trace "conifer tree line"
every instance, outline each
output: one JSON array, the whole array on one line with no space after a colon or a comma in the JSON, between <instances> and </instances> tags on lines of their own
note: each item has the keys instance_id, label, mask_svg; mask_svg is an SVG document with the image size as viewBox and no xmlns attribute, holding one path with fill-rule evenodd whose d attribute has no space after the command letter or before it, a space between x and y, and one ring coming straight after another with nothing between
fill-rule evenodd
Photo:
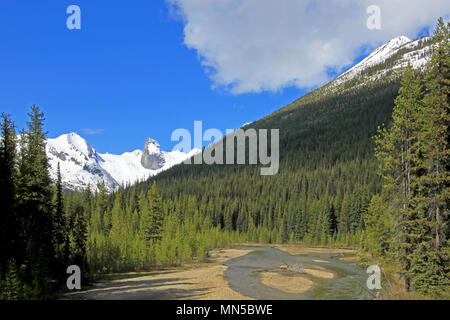
<instances>
[{"instance_id":1,"label":"conifer tree line","mask_svg":"<svg viewBox=\"0 0 450 320\"><path fill-rule=\"evenodd\" d=\"M366 219L366 232L365 247L376 256L399 263L407 291L416 290L421 293L449 297L450 282L449 213L449 119L450 50L449 39L449 26L440 19L435 33L432 59L423 75L416 72L409 65L403 76L399 93L395 101L392 125L381 128L376 138L376 155L380 164L380 170L384 178L382 193L372 198Z\"/></svg>"},{"instance_id":2,"label":"conifer tree line","mask_svg":"<svg viewBox=\"0 0 450 320\"><path fill-rule=\"evenodd\" d=\"M45 150L46 144L43 128L44 116L38 106L32 106L26 130L22 130L17 138L15 126L9 115L2 114L0 150L0 201L1 205L0 236L1 251L0 256L0 299L33 299L50 298L58 285L65 282L67 266L74 263L85 264L86 256L84 246L78 246L77 241L84 244L86 235L83 229L83 211L67 213L64 207L64 201L59 168L57 181L53 182L48 174L49 166ZM70 227L76 225L75 229Z\"/></svg>"},{"instance_id":3,"label":"conifer tree line","mask_svg":"<svg viewBox=\"0 0 450 320\"><path fill-rule=\"evenodd\" d=\"M220 247L224 247L234 242L239 241L237 233L224 231L218 226L214 226L209 216L199 213L195 198L191 197L183 203L162 199L155 182L149 189L138 192L136 188L132 187L126 191L121 188L112 195L108 197L103 184L93 198L83 202L90 207L86 210L89 221L87 247L88 261L91 272L98 273L128 271L134 270L138 271L147 270L155 266L172 266L194 261L202 261L207 257L209 250ZM67 199L69 203L78 196L74 194Z\"/></svg>"}]
</instances>

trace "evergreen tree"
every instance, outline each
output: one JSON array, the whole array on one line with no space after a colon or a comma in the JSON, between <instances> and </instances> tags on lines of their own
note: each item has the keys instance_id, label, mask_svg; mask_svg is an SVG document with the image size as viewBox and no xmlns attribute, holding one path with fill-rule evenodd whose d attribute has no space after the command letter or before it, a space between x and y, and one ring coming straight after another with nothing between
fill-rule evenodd
<instances>
[{"instance_id":1,"label":"evergreen tree","mask_svg":"<svg viewBox=\"0 0 450 320\"><path fill-rule=\"evenodd\" d=\"M66 215L64 205L62 186L62 180L60 168L60 164L58 162L57 171L57 177L55 193L54 207L53 230L53 234L54 248L57 261L57 270L54 272L62 275L58 278L63 279L65 275L64 269L68 264L70 251L69 236L69 231L67 227Z\"/></svg>"},{"instance_id":2,"label":"evergreen tree","mask_svg":"<svg viewBox=\"0 0 450 320\"><path fill-rule=\"evenodd\" d=\"M40 292L44 293L49 284L45 283L49 278L53 267L55 263L55 258L53 242L53 227L54 223L52 198L53 194L52 185L48 170L49 166L45 150L46 146L45 142L46 138L43 129L44 115L40 110L38 106L33 105L29 114L30 120L27 125L29 130L22 135L23 141L21 141L21 156L19 169L18 196L19 211L23 220L22 227L24 232L25 246L25 263L27 267L26 271L28 280L35 279L35 287L40 286Z\"/></svg>"},{"instance_id":3,"label":"evergreen tree","mask_svg":"<svg viewBox=\"0 0 450 320\"><path fill-rule=\"evenodd\" d=\"M108 219L108 207L107 192L104 183L102 182L99 187L98 191L95 198L95 210L91 213L90 226L89 233L96 233L100 234L109 232L110 223L110 219Z\"/></svg>"},{"instance_id":4,"label":"evergreen tree","mask_svg":"<svg viewBox=\"0 0 450 320\"><path fill-rule=\"evenodd\" d=\"M18 273L16 264L13 258L9 262L6 270L4 279L0 279L0 300L19 300L24 298L23 285Z\"/></svg>"},{"instance_id":5,"label":"evergreen tree","mask_svg":"<svg viewBox=\"0 0 450 320\"><path fill-rule=\"evenodd\" d=\"M16 201L17 168L16 149L16 137L14 125L9 115L2 114L0 145L0 202L2 206L0 214L0 280L6 271L8 266L8 260L12 258L16 258L19 251L19 240L18 235L20 235L20 220L17 214L15 205Z\"/></svg>"},{"instance_id":6,"label":"evergreen tree","mask_svg":"<svg viewBox=\"0 0 450 320\"><path fill-rule=\"evenodd\" d=\"M450 178L449 173L450 166L449 155L449 98L450 76L450 63L449 24L445 25L441 17L438 22L434 37L433 54L425 75L427 93L424 99L424 112L425 117L424 126L420 136L423 146L422 151L426 161L424 165L423 174L420 180L420 185L422 189L422 198L420 202L421 210L421 223L419 227L423 235L413 256L414 262L413 269L415 277L414 285L417 290L425 294L442 294L450 285L450 250L448 242L449 230Z\"/></svg>"},{"instance_id":7,"label":"evergreen tree","mask_svg":"<svg viewBox=\"0 0 450 320\"><path fill-rule=\"evenodd\" d=\"M400 209L396 218L397 225L395 239L398 246L399 256L405 281L405 287L408 292L411 288L411 258L414 248L414 242L419 241L413 234L417 216L417 209L414 205L414 199L416 195L413 191L413 185L417 179L418 166L420 166L420 150L418 137L421 126L423 90L420 77L416 76L410 64L406 70L401 82L402 86L399 91L399 95L396 99L393 115L393 123L391 128L380 130L380 135L376 137L376 154L381 164L381 168L385 181L384 188L393 192L398 196L398 204Z\"/></svg>"},{"instance_id":8,"label":"evergreen tree","mask_svg":"<svg viewBox=\"0 0 450 320\"><path fill-rule=\"evenodd\" d=\"M149 241L160 240L162 236L163 213L162 206L162 201L161 197L158 192L156 187L156 183L153 183L148 195L149 206L147 215L142 217L142 226L141 228L145 234L145 238Z\"/></svg>"},{"instance_id":9,"label":"evergreen tree","mask_svg":"<svg viewBox=\"0 0 450 320\"><path fill-rule=\"evenodd\" d=\"M449 186L450 179L448 173L450 165L449 158L449 124L450 120L449 111L450 65L450 56L449 31L450 23L446 25L441 17L438 23L434 38L435 43L433 56L427 70L426 79L428 93L424 99L426 107L425 111L429 116L424 139L428 140L427 156L430 160L428 171L428 188L431 190L429 194L430 213L433 217L434 226L433 226L436 249L446 244L448 228Z\"/></svg>"},{"instance_id":10,"label":"evergreen tree","mask_svg":"<svg viewBox=\"0 0 450 320\"><path fill-rule=\"evenodd\" d=\"M374 257L381 258L387 258L390 250L392 249L392 239L393 235L392 214L390 211L388 201L380 195L374 195L370 203L367 215L364 216L366 229L365 232L365 249L369 251Z\"/></svg>"},{"instance_id":11,"label":"evergreen tree","mask_svg":"<svg viewBox=\"0 0 450 320\"><path fill-rule=\"evenodd\" d=\"M343 200L338 225L338 230L341 235L344 235L350 232L350 215L351 205L350 194L346 193Z\"/></svg>"},{"instance_id":12,"label":"evergreen tree","mask_svg":"<svg viewBox=\"0 0 450 320\"><path fill-rule=\"evenodd\" d=\"M86 212L90 211L91 194L89 190L84 190L82 194L74 194L70 199L67 205L68 217L69 252L69 259L70 263L79 266L82 271L83 278L85 278L89 270L87 264L87 255L86 251L87 235L87 222Z\"/></svg>"}]
</instances>

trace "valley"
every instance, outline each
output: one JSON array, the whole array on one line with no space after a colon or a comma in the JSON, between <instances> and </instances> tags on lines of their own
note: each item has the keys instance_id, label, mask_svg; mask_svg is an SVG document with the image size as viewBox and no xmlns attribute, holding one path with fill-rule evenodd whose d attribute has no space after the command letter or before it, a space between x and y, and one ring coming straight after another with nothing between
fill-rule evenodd
<instances>
[{"instance_id":1,"label":"valley","mask_svg":"<svg viewBox=\"0 0 450 320\"><path fill-rule=\"evenodd\" d=\"M179 267L162 269L140 274L136 273L114 274L104 277L116 280L101 280L91 287L75 293L67 293L60 299L95 300L157 300L161 299L178 300L241 300L262 299L266 300L289 299L299 300L322 299L346 299L367 300L376 297L365 286L367 275L363 269L357 266L357 262L344 261L343 256L354 256L357 251L352 249L314 248L278 245L268 247L263 245L253 245L213 251L207 262ZM302 273L286 271L279 267L284 263L300 263L307 269L315 272ZM299 254L290 254L286 252L302 252Z\"/></svg>"},{"instance_id":2,"label":"valley","mask_svg":"<svg viewBox=\"0 0 450 320\"><path fill-rule=\"evenodd\" d=\"M261 175L264 164L250 161L256 150L240 153L249 157L249 163L188 163L192 157L201 158L210 151L208 147L187 153L162 151L156 140L147 139L144 149L120 155L100 154L79 135L72 133L48 140L43 129L44 115L39 106L32 105L27 129L17 138L14 124L8 115L3 114L2 141L3 180L7 186L1 195L6 199L3 251L7 253L1 262L5 285L0 294L15 298L52 298L58 286L64 285L66 265L78 265L85 290L65 294L63 299L86 300L134 299L138 300L177 299L372 300L377 294L368 289L366 269L360 268L356 251L378 264L376 274L387 269L405 293L441 299L449 296L448 237L448 96L449 30L441 18L434 37L414 40L400 36L381 46L361 62L334 80L257 121L242 128L276 132L276 144L268 143L256 151L277 156L275 175ZM220 149L219 153L232 161L239 152ZM378 279L379 287L391 279Z\"/></svg>"}]
</instances>

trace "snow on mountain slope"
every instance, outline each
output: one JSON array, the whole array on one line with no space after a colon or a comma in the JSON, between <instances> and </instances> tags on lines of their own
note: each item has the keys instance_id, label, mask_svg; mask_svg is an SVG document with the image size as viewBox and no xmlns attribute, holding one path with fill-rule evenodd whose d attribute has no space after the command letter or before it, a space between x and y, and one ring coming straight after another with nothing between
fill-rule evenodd
<instances>
[{"instance_id":1,"label":"snow on mountain slope","mask_svg":"<svg viewBox=\"0 0 450 320\"><path fill-rule=\"evenodd\" d=\"M433 39L430 37L425 37L415 40L411 40L404 36L400 36L391 40L374 51L359 63L340 75L332 81L322 87L310 92L292 103L277 111L273 114L285 113L298 107L307 104L319 101L325 97L337 96L349 91L356 91L361 88L394 81L398 81L409 62L416 69L420 69L423 71L430 60L433 46ZM285 117L290 116L287 113Z\"/></svg>"},{"instance_id":2,"label":"snow on mountain slope","mask_svg":"<svg viewBox=\"0 0 450 320\"><path fill-rule=\"evenodd\" d=\"M403 45L411 41L410 39L404 36L399 37L391 40L387 43L381 46L374 51L367 57L359 63L343 74L337 78L344 79L351 78L358 74L363 70L367 69L367 68L383 62L392 55Z\"/></svg>"},{"instance_id":3,"label":"snow on mountain slope","mask_svg":"<svg viewBox=\"0 0 450 320\"><path fill-rule=\"evenodd\" d=\"M141 166L140 161L142 154L142 150L137 150L132 152L128 152L121 155L115 155L107 153L105 154L101 154L102 159L104 159L104 163L102 163L102 168L109 172L114 179L116 181L121 185L128 184L126 183L132 184L137 182L143 179L148 178L149 174L148 170Z\"/></svg>"},{"instance_id":4,"label":"snow on mountain slope","mask_svg":"<svg viewBox=\"0 0 450 320\"><path fill-rule=\"evenodd\" d=\"M366 58L356 65L336 78L336 80L332 83L332 87L335 87L356 77L362 75L362 73L370 68L386 63L391 58L395 58L395 55L400 54L400 56L391 63L393 64L385 67L387 68L382 68L369 76L366 80L375 80L386 75L388 71L402 69L409 63L416 69L424 67L429 60L431 47L431 37L426 37L416 40L411 40L404 36L400 36L391 40L374 51Z\"/></svg>"},{"instance_id":5,"label":"snow on mountain slope","mask_svg":"<svg viewBox=\"0 0 450 320\"><path fill-rule=\"evenodd\" d=\"M188 153L183 153L179 151L167 152L161 151L157 142L151 139L147 140L153 142L153 145L146 144L146 152L150 152L161 160L161 166L153 167L156 169L147 169L142 166L142 159L145 152L137 150L119 155L97 153L94 148L87 143L87 141L75 133L69 133L61 136L55 139L47 139L47 153L51 167L50 172L52 179L56 179L58 162L60 166L63 185L66 189L79 191L89 186L95 190L104 181L107 191L112 191L122 185L133 184L162 172L196 154L199 150L195 149Z\"/></svg>"},{"instance_id":6,"label":"snow on mountain slope","mask_svg":"<svg viewBox=\"0 0 450 320\"><path fill-rule=\"evenodd\" d=\"M69 133L61 136L55 139L47 139L47 154L51 168L49 173L53 179L56 179L58 162L60 166L63 185L66 189L73 190L81 190L89 185L95 189L103 180L108 190L113 190L119 186L117 182L100 164L105 161L101 157L85 140L75 133Z\"/></svg>"},{"instance_id":7,"label":"snow on mountain slope","mask_svg":"<svg viewBox=\"0 0 450 320\"><path fill-rule=\"evenodd\" d=\"M140 150L136 150L132 152L128 152L121 155L105 154L101 154L101 156L105 162L101 164L103 168L109 172L114 179L122 185L127 184L133 184L139 181L148 179L150 177L158 174L176 165L181 163L195 154L200 150L194 149L189 153L185 153L178 151L167 152L161 151L160 154L165 161L165 164L160 168L155 170L147 169L142 166L141 161L144 152Z\"/></svg>"}]
</instances>

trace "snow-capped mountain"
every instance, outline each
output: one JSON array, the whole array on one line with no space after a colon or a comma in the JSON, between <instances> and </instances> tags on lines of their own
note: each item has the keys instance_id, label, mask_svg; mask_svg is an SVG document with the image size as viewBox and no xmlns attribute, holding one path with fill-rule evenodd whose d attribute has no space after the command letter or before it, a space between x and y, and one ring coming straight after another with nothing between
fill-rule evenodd
<instances>
[{"instance_id":1,"label":"snow-capped mountain","mask_svg":"<svg viewBox=\"0 0 450 320\"><path fill-rule=\"evenodd\" d=\"M415 40L411 40L404 36L400 36L389 41L375 50L359 63L340 75L332 81L320 88L311 92L297 100L293 103L281 109L276 113L295 108L301 104L305 104L320 100L325 96L337 96L349 91L357 91L361 88L378 84L398 81L409 62L416 69L424 70L431 58L433 43L432 37L425 37Z\"/></svg>"},{"instance_id":2,"label":"snow-capped mountain","mask_svg":"<svg viewBox=\"0 0 450 320\"><path fill-rule=\"evenodd\" d=\"M166 152L160 150L160 146L154 139L148 139L143 150L137 150L119 155L97 153L93 147L89 145L87 141L75 133L65 134L55 139L47 139L47 154L51 168L50 173L52 178L56 179L58 162L59 162L64 189L80 191L88 186L95 190L103 181L108 191L112 191L120 186L128 184L133 184L137 182L148 178L168 169L173 166L181 163L198 152L200 151L194 148L190 153L185 153L178 151Z\"/></svg>"},{"instance_id":3,"label":"snow-capped mountain","mask_svg":"<svg viewBox=\"0 0 450 320\"><path fill-rule=\"evenodd\" d=\"M356 65L336 78L327 88L335 88L348 81L359 77L359 82L363 82L374 81L387 76L405 68L410 63L416 69L423 68L429 60L431 55L432 37L426 37L416 40L412 40L404 36L400 36L391 40L374 51L366 58Z\"/></svg>"}]
</instances>

